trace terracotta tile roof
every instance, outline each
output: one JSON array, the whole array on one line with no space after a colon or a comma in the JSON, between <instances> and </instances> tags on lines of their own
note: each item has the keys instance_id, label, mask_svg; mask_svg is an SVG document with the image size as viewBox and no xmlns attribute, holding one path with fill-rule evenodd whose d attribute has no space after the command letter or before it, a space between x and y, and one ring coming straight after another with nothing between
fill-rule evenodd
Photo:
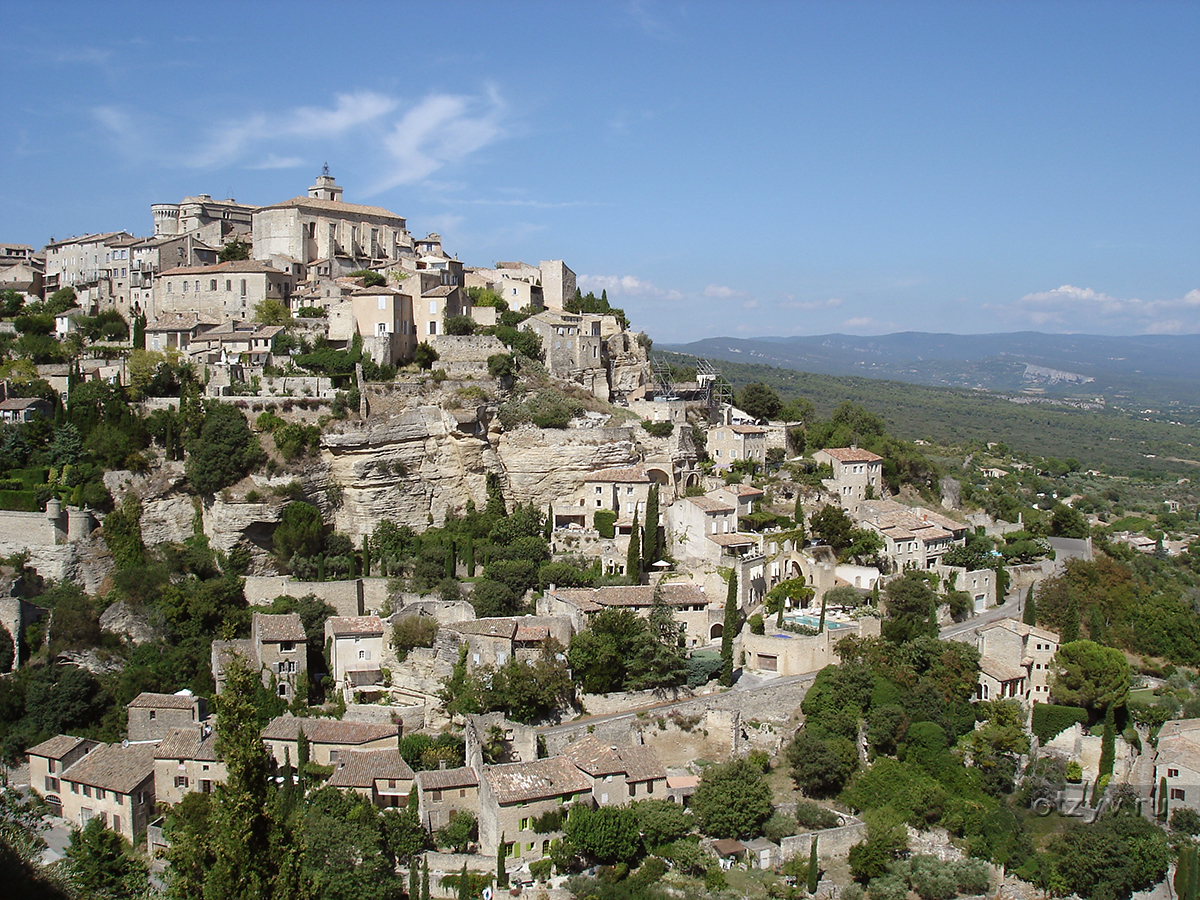
<instances>
[{"instance_id":1,"label":"terracotta tile roof","mask_svg":"<svg viewBox=\"0 0 1200 900\"><path fill-rule=\"evenodd\" d=\"M472 767L460 767L451 769L422 771L416 774L416 781L420 790L444 790L468 787L477 787L479 783L478 775Z\"/></svg>"},{"instance_id":2,"label":"terracotta tile roof","mask_svg":"<svg viewBox=\"0 0 1200 900\"><path fill-rule=\"evenodd\" d=\"M698 776L667 776L666 780L668 789L681 789L696 788L701 780Z\"/></svg>"},{"instance_id":3,"label":"terracotta tile roof","mask_svg":"<svg viewBox=\"0 0 1200 900\"><path fill-rule=\"evenodd\" d=\"M40 406L49 406L49 402L39 397L25 397L23 398L12 398L0 401L0 410L22 410Z\"/></svg>"},{"instance_id":4,"label":"terracotta tile roof","mask_svg":"<svg viewBox=\"0 0 1200 900\"><path fill-rule=\"evenodd\" d=\"M172 313L159 316L154 322L147 325L145 329L147 333L182 331L190 331L202 326L214 326L219 325L220 321L192 313Z\"/></svg>"},{"instance_id":5,"label":"terracotta tile roof","mask_svg":"<svg viewBox=\"0 0 1200 900\"><path fill-rule=\"evenodd\" d=\"M545 641L550 635L550 629L546 626L539 626L518 624L514 638L515 641L532 643Z\"/></svg>"},{"instance_id":6,"label":"terracotta tile roof","mask_svg":"<svg viewBox=\"0 0 1200 900\"><path fill-rule=\"evenodd\" d=\"M189 695L142 692L129 703L127 708L146 708L191 710L195 704L196 697Z\"/></svg>"},{"instance_id":7,"label":"terracotta tile roof","mask_svg":"<svg viewBox=\"0 0 1200 900\"><path fill-rule=\"evenodd\" d=\"M256 634L259 640L264 642L305 641L306 636L301 618L298 613L276 614L253 613L253 619L252 634Z\"/></svg>"},{"instance_id":8,"label":"terracotta tile roof","mask_svg":"<svg viewBox=\"0 0 1200 900\"><path fill-rule=\"evenodd\" d=\"M376 779L403 780L411 781L414 777L413 771L402 758L398 749L387 748L370 750L351 750L339 755L337 766L329 779L328 784L339 787L371 788Z\"/></svg>"},{"instance_id":9,"label":"terracotta tile roof","mask_svg":"<svg viewBox=\"0 0 1200 900\"><path fill-rule=\"evenodd\" d=\"M728 428L735 434L744 435L766 435L766 430L760 427L751 425L732 425Z\"/></svg>"},{"instance_id":10,"label":"terracotta tile roof","mask_svg":"<svg viewBox=\"0 0 1200 900\"><path fill-rule=\"evenodd\" d=\"M613 467L599 470L586 475L584 479L585 483L597 482L616 483L649 483L650 479L641 466L631 467Z\"/></svg>"},{"instance_id":11,"label":"terracotta tile roof","mask_svg":"<svg viewBox=\"0 0 1200 900\"><path fill-rule=\"evenodd\" d=\"M1058 644L1061 640L1061 636L1051 631L1026 624L1013 618L1005 618L982 626L978 629L980 633L1000 628L1013 632L1023 637L1033 636ZM1199 728L1200 720L1196 720Z\"/></svg>"},{"instance_id":12,"label":"terracotta tile roof","mask_svg":"<svg viewBox=\"0 0 1200 900\"><path fill-rule=\"evenodd\" d=\"M757 543L757 539L751 536L734 533L720 534L708 535L708 539L721 546L727 547L746 546L752 545Z\"/></svg>"},{"instance_id":13,"label":"terracotta tile roof","mask_svg":"<svg viewBox=\"0 0 1200 900\"><path fill-rule=\"evenodd\" d=\"M509 618L484 618L486 619L470 620L449 624L445 627L463 634L472 634L505 638L511 640L515 635L517 628L516 620Z\"/></svg>"},{"instance_id":14,"label":"terracotta tile roof","mask_svg":"<svg viewBox=\"0 0 1200 900\"><path fill-rule=\"evenodd\" d=\"M399 735L397 726L389 724L356 722L318 718L302 718L287 715L274 718L262 732L262 739L267 740L296 741L301 726L309 742L336 745L350 745L367 743Z\"/></svg>"},{"instance_id":15,"label":"terracotta tile roof","mask_svg":"<svg viewBox=\"0 0 1200 900\"><path fill-rule=\"evenodd\" d=\"M60 734L41 743L29 749L26 754L57 760L62 758L77 748L80 744L89 743L97 743L87 739L70 735Z\"/></svg>"},{"instance_id":16,"label":"terracotta tile roof","mask_svg":"<svg viewBox=\"0 0 1200 900\"><path fill-rule=\"evenodd\" d=\"M275 267L266 261L254 260L236 260L206 266L182 267L165 270L159 273L157 278L167 278L178 275L196 275L226 273L237 274L235 273L254 274L263 273L268 274L289 275L291 274Z\"/></svg>"},{"instance_id":17,"label":"terracotta tile roof","mask_svg":"<svg viewBox=\"0 0 1200 900\"><path fill-rule=\"evenodd\" d=\"M597 777L626 772L626 767L614 747L604 744L592 735L588 735L580 739L570 743L563 749L563 755L579 768L593 777Z\"/></svg>"},{"instance_id":18,"label":"terracotta tile roof","mask_svg":"<svg viewBox=\"0 0 1200 900\"><path fill-rule=\"evenodd\" d=\"M762 490L749 485L741 484L728 485L720 490L738 497L760 496L764 494Z\"/></svg>"},{"instance_id":19,"label":"terracotta tile roof","mask_svg":"<svg viewBox=\"0 0 1200 900\"><path fill-rule=\"evenodd\" d=\"M556 590L554 596L577 605L585 611L594 611L606 607L649 607L653 604L654 585L617 585L594 588L569 588ZM709 599L698 585L680 583L665 583L661 585L662 602L674 606L707 605ZM587 604L595 605L595 610L587 609Z\"/></svg>"},{"instance_id":20,"label":"terracotta tile roof","mask_svg":"<svg viewBox=\"0 0 1200 900\"><path fill-rule=\"evenodd\" d=\"M565 757L553 757L533 761L483 767L483 775L499 804L506 805L587 792L592 786L587 776Z\"/></svg>"},{"instance_id":21,"label":"terracotta tile roof","mask_svg":"<svg viewBox=\"0 0 1200 900\"><path fill-rule=\"evenodd\" d=\"M688 502L707 513L724 512L736 512L735 507L731 505L726 501L711 497L707 496L693 497L686 498Z\"/></svg>"},{"instance_id":22,"label":"terracotta tile roof","mask_svg":"<svg viewBox=\"0 0 1200 900\"><path fill-rule=\"evenodd\" d=\"M457 290L457 287L452 285L440 285L422 292L422 296L427 297L445 297Z\"/></svg>"},{"instance_id":23,"label":"terracotta tile roof","mask_svg":"<svg viewBox=\"0 0 1200 900\"><path fill-rule=\"evenodd\" d=\"M288 208L304 208L313 209L325 212L342 213L350 216L372 216L396 219L403 221L403 217L381 207L353 204L340 201L333 201L303 196L299 196L273 205L259 208L256 212Z\"/></svg>"},{"instance_id":24,"label":"terracotta tile roof","mask_svg":"<svg viewBox=\"0 0 1200 900\"><path fill-rule=\"evenodd\" d=\"M154 759L172 759L195 760L213 762L218 761L215 749L216 737L215 729L196 725L192 726L172 728L158 745L154 755Z\"/></svg>"},{"instance_id":25,"label":"terracotta tile roof","mask_svg":"<svg viewBox=\"0 0 1200 900\"><path fill-rule=\"evenodd\" d=\"M125 794L130 793L149 777L153 776L156 747L152 744L132 744L127 747L115 744L99 746L64 772L62 779Z\"/></svg>"},{"instance_id":26,"label":"terracotta tile roof","mask_svg":"<svg viewBox=\"0 0 1200 900\"><path fill-rule=\"evenodd\" d=\"M823 452L840 462L870 462L881 461L882 457L864 449L856 448L824 448Z\"/></svg>"},{"instance_id":27,"label":"terracotta tile roof","mask_svg":"<svg viewBox=\"0 0 1200 900\"><path fill-rule=\"evenodd\" d=\"M1027 675L1024 670L1011 667L991 657L985 656L980 659L980 671L1000 682L1006 682L1023 678Z\"/></svg>"},{"instance_id":28,"label":"terracotta tile roof","mask_svg":"<svg viewBox=\"0 0 1200 900\"><path fill-rule=\"evenodd\" d=\"M333 635L382 635L385 631L385 626L381 618L377 616L360 616L346 617L335 616L327 618L327 623Z\"/></svg>"}]
</instances>

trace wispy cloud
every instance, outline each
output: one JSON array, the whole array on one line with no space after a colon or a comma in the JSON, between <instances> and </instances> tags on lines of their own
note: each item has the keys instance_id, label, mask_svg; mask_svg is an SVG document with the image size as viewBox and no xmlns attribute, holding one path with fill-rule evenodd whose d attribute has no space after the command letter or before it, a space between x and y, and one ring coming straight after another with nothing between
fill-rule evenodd
<instances>
[{"instance_id":1,"label":"wispy cloud","mask_svg":"<svg viewBox=\"0 0 1200 900\"><path fill-rule=\"evenodd\" d=\"M703 291L705 297L725 299L744 296L746 292L722 285L709 284Z\"/></svg>"},{"instance_id":2,"label":"wispy cloud","mask_svg":"<svg viewBox=\"0 0 1200 900\"><path fill-rule=\"evenodd\" d=\"M680 291L672 289L663 289L652 283L632 275L619 276L582 274L576 279L580 289L594 292L603 290L619 296L624 295L652 299L681 300L684 296Z\"/></svg>"},{"instance_id":3,"label":"wispy cloud","mask_svg":"<svg viewBox=\"0 0 1200 900\"><path fill-rule=\"evenodd\" d=\"M1101 330L1119 330L1146 333L1175 333L1200 331L1200 290L1193 289L1181 297L1155 300L1116 297L1102 291L1066 284L1055 289L1027 294L1012 304L986 304L983 308L997 311L1010 318L1042 328L1072 331Z\"/></svg>"},{"instance_id":4,"label":"wispy cloud","mask_svg":"<svg viewBox=\"0 0 1200 900\"><path fill-rule=\"evenodd\" d=\"M793 309L811 311L825 309L832 309L840 307L844 302L842 298L833 297L825 300L813 301L798 301L791 299L779 302L779 307L786 309Z\"/></svg>"},{"instance_id":5,"label":"wispy cloud","mask_svg":"<svg viewBox=\"0 0 1200 900\"><path fill-rule=\"evenodd\" d=\"M893 322L882 321L868 316L853 317L842 322L840 327L855 332L871 332L882 333L897 330L900 326Z\"/></svg>"},{"instance_id":6,"label":"wispy cloud","mask_svg":"<svg viewBox=\"0 0 1200 900\"><path fill-rule=\"evenodd\" d=\"M496 88L490 87L477 96L433 93L412 104L371 90L337 94L329 106L299 106L281 113L257 111L211 123L199 123L190 129L201 136L191 149L177 155L156 156L163 164L200 169L240 166L257 169L290 168L306 162L295 151L305 144L353 137L368 156L373 149L377 156L376 171L383 172L369 193L426 179L447 166L462 162L470 155L502 137L505 105ZM126 107L109 105L92 109L93 118L127 155L140 162L148 159L146 147L161 147L169 126L165 121L144 116Z\"/></svg>"}]
</instances>

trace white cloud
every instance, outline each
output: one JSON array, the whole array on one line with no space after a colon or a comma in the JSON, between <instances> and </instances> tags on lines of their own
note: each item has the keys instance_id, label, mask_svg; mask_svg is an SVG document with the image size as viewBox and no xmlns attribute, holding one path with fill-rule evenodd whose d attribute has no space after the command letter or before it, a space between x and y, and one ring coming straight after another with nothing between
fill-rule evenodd
<instances>
[{"instance_id":1,"label":"white cloud","mask_svg":"<svg viewBox=\"0 0 1200 900\"><path fill-rule=\"evenodd\" d=\"M384 173L370 193L425 179L446 166L455 164L503 136L502 116L506 107L497 90L490 87L478 96L433 94L407 105L397 98L370 91L337 94L330 106L300 106L280 113L255 112L206 125L193 123L179 125L142 116L125 107L103 106L92 110L93 117L127 155L139 161L149 157L150 147L163 164L203 169L242 164L254 169L287 168L305 163L296 152L304 143L352 138L360 151L375 150L379 158L373 165ZM160 154L167 131L181 127L200 136L191 150L180 155Z\"/></svg>"},{"instance_id":2,"label":"white cloud","mask_svg":"<svg viewBox=\"0 0 1200 900\"><path fill-rule=\"evenodd\" d=\"M756 309L759 305L759 301L756 299L752 299L746 301L742 303L743 308L748 309Z\"/></svg>"},{"instance_id":3,"label":"white cloud","mask_svg":"<svg viewBox=\"0 0 1200 900\"><path fill-rule=\"evenodd\" d=\"M577 284L580 289L594 293L598 291L607 291L613 294L658 299L676 300L683 299L683 294L677 290L660 288L652 283L631 275L617 276L584 274L577 277Z\"/></svg>"},{"instance_id":4,"label":"white cloud","mask_svg":"<svg viewBox=\"0 0 1200 900\"><path fill-rule=\"evenodd\" d=\"M1105 330L1144 333L1170 333L1193 332L1200 330L1200 290L1192 290L1181 297L1162 300L1147 300L1117 297L1094 289L1066 284L1055 289L1027 294L1012 304L987 304L984 308L997 311L1006 316L1042 328L1073 331Z\"/></svg>"},{"instance_id":5,"label":"white cloud","mask_svg":"<svg viewBox=\"0 0 1200 900\"><path fill-rule=\"evenodd\" d=\"M788 309L809 310L831 309L840 307L843 303L843 299L834 297L821 301L800 301L790 300L784 301L779 304L782 308Z\"/></svg>"},{"instance_id":6,"label":"white cloud","mask_svg":"<svg viewBox=\"0 0 1200 900\"><path fill-rule=\"evenodd\" d=\"M470 154L493 142L501 136L501 116L504 110L504 104L495 89L489 89L484 97L470 97L458 95L430 95L406 113L384 141L384 146L392 161L391 172L375 187L377 191L422 180L448 164L459 162Z\"/></svg>"},{"instance_id":7,"label":"white cloud","mask_svg":"<svg viewBox=\"0 0 1200 900\"><path fill-rule=\"evenodd\" d=\"M704 296L714 298L722 298L722 299L742 296L746 293L726 286L711 284L704 289Z\"/></svg>"},{"instance_id":8,"label":"white cloud","mask_svg":"<svg viewBox=\"0 0 1200 900\"><path fill-rule=\"evenodd\" d=\"M842 322L840 326L851 331L883 333L897 330L900 326L893 322L882 321L868 316L852 317Z\"/></svg>"}]
</instances>

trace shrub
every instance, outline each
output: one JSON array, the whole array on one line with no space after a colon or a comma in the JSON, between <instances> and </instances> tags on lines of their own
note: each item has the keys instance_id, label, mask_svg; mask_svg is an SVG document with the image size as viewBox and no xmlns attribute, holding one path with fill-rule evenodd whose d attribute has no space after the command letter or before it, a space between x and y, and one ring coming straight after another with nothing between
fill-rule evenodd
<instances>
[{"instance_id":1,"label":"shrub","mask_svg":"<svg viewBox=\"0 0 1200 900\"><path fill-rule=\"evenodd\" d=\"M711 651L697 651L687 660L687 680L688 686L694 688L705 684L719 675L722 663L721 654Z\"/></svg>"},{"instance_id":2,"label":"shrub","mask_svg":"<svg viewBox=\"0 0 1200 900\"><path fill-rule=\"evenodd\" d=\"M967 895L981 895L989 892L991 885L991 873L988 864L981 859L969 858L954 863L958 892Z\"/></svg>"},{"instance_id":3,"label":"shrub","mask_svg":"<svg viewBox=\"0 0 1200 900\"><path fill-rule=\"evenodd\" d=\"M756 613L748 619L748 623L751 633L755 635L762 635L766 632L763 617L760 613Z\"/></svg>"},{"instance_id":4,"label":"shrub","mask_svg":"<svg viewBox=\"0 0 1200 900\"><path fill-rule=\"evenodd\" d=\"M435 349L427 342L423 341L415 348L413 360L420 369L427 370L431 369L434 363L439 359L439 355Z\"/></svg>"},{"instance_id":5,"label":"shrub","mask_svg":"<svg viewBox=\"0 0 1200 900\"><path fill-rule=\"evenodd\" d=\"M428 648L433 646L438 630L438 623L430 617L414 615L400 618L396 621L393 627L392 642L399 661L403 661L411 649L418 647Z\"/></svg>"},{"instance_id":6,"label":"shrub","mask_svg":"<svg viewBox=\"0 0 1200 900\"><path fill-rule=\"evenodd\" d=\"M814 802L801 800L797 802L796 811L797 824L802 828L812 830L820 830L837 827L838 823L838 816L830 810Z\"/></svg>"},{"instance_id":7,"label":"shrub","mask_svg":"<svg viewBox=\"0 0 1200 900\"><path fill-rule=\"evenodd\" d=\"M594 513L593 520L594 527L601 537L611 539L615 537L615 524L618 518L616 513L611 510L599 510Z\"/></svg>"},{"instance_id":8,"label":"shrub","mask_svg":"<svg viewBox=\"0 0 1200 900\"><path fill-rule=\"evenodd\" d=\"M493 378L500 379L512 377L516 372L516 360L514 354L494 354L488 357L487 364L489 373Z\"/></svg>"},{"instance_id":9,"label":"shrub","mask_svg":"<svg viewBox=\"0 0 1200 900\"><path fill-rule=\"evenodd\" d=\"M463 336L475 334L476 324L470 316L463 315L445 317L443 324L444 335Z\"/></svg>"},{"instance_id":10,"label":"shrub","mask_svg":"<svg viewBox=\"0 0 1200 900\"><path fill-rule=\"evenodd\" d=\"M944 862L932 856L916 855L909 860L909 880L912 887L922 900L950 900L958 893L958 880L956 871L953 863Z\"/></svg>"},{"instance_id":11,"label":"shrub","mask_svg":"<svg viewBox=\"0 0 1200 900\"><path fill-rule=\"evenodd\" d=\"M908 886L903 878L897 874L889 873L878 877L871 879L869 895L871 900L906 900L908 892Z\"/></svg>"},{"instance_id":12,"label":"shrub","mask_svg":"<svg viewBox=\"0 0 1200 900\"><path fill-rule=\"evenodd\" d=\"M649 420L643 420L642 427L646 432L656 437L667 437L671 435L674 427L673 423L669 421L663 422L653 422Z\"/></svg>"},{"instance_id":13,"label":"shrub","mask_svg":"<svg viewBox=\"0 0 1200 900\"><path fill-rule=\"evenodd\" d=\"M1042 746L1076 723L1084 724L1088 718L1087 713L1083 708L1041 703L1034 705L1032 719L1032 730Z\"/></svg>"},{"instance_id":14,"label":"shrub","mask_svg":"<svg viewBox=\"0 0 1200 900\"><path fill-rule=\"evenodd\" d=\"M839 895L840 900L863 900L865 892L862 886L856 883L852 883L843 887Z\"/></svg>"},{"instance_id":15,"label":"shrub","mask_svg":"<svg viewBox=\"0 0 1200 900\"><path fill-rule=\"evenodd\" d=\"M364 287L369 287L382 286L386 285L386 277L381 273L365 269L350 272L348 277L362 279Z\"/></svg>"},{"instance_id":16,"label":"shrub","mask_svg":"<svg viewBox=\"0 0 1200 900\"><path fill-rule=\"evenodd\" d=\"M1191 835L1200 834L1200 814L1188 807L1177 807L1172 811L1170 819L1170 826L1173 831Z\"/></svg>"}]
</instances>

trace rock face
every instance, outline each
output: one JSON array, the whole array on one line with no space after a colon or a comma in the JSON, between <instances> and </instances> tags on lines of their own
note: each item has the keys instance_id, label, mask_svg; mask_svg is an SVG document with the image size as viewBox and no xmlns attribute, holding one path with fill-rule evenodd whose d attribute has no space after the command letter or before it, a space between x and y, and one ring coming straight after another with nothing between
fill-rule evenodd
<instances>
[{"instance_id":1,"label":"rock face","mask_svg":"<svg viewBox=\"0 0 1200 900\"><path fill-rule=\"evenodd\" d=\"M608 338L609 376L609 386L613 392L628 393L649 382L649 370L648 355L638 340L638 336L627 332L622 332Z\"/></svg>"},{"instance_id":2,"label":"rock face","mask_svg":"<svg viewBox=\"0 0 1200 900\"><path fill-rule=\"evenodd\" d=\"M506 497L512 502L533 503L541 510L563 496L577 490L586 474L598 469L634 465L640 457L629 427L616 427L569 429L540 429L531 425L497 435L497 452L505 474Z\"/></svg>"},{"instance_id":3,"label":"rock face","mask_svg":"<svg viewBox=\"0 0 1200 900\"><path fill-rule=\"evenodd\" d=\"M123 600L109 606L101 615L99 621L101 628L105 631L126 638L135 646L161 640L163 635L152 623L146 610L135 608Z\"/></svg>"}]
</instances>

